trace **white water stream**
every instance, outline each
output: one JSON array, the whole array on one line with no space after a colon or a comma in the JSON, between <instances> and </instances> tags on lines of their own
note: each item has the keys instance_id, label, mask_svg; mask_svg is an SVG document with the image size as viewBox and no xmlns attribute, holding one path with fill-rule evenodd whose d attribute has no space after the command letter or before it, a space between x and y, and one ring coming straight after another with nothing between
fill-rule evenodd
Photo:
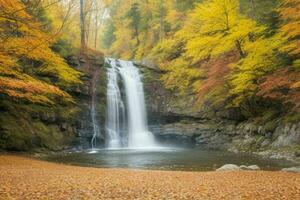
<instances>
[{"instance_id":1,"label":"white water stream","mask_svg":"<svg viewBox=\"0 0 300 200\"><path fill-rule=\"evenodd\" d=\"M133 148L151 148L156 147L153 134L148 130L143 85L138 68L130 61L107 59L107 61L111 66L107 72L108 81L107 86L107 117L106 128L108 148L118 148L122 147ZM118 75L120 75L122 84L123 84L126 98L126 108L123 103L118 82ZM127 128L127 142L123 145L124 137L121 131L125 131L125 125ZM126 109L127 114L127 120L124 117Z\"/></svg>"},{"instance_id":2,"label":"white water stream","mask_svg":"<svg viewBox=\"0 0 300 200\"><path fill-rule=\"evenodd\" d=\"M94 149L96 147L97 143L97 137L101 136L100 135L100 130L96 117L96 108L95 110L96 104L96 95L94 91L92 96L91 111L91 115L93 130L93 134L91 142L92 149ZM93 88L94 90L95 90L95 88Z\"/></svg>"},{"instance_id":3,"label":"white water stream","mask_svg":"<svg viewBox=\"0 0 300 200\"><path fill-rule=\"evenodd\" d=\"M125 109L124 104L121 98L120 90L118 84L118 69L117 65L116 60L112 59L110 59L110 65L111 67L107 69L107 80L108 78L107 87L107 110L106 129L107 135L108 137L106 141L108 148L120 148L121 146L120 128L124 122L125 118Z\"/></svg>"}]
</instances>

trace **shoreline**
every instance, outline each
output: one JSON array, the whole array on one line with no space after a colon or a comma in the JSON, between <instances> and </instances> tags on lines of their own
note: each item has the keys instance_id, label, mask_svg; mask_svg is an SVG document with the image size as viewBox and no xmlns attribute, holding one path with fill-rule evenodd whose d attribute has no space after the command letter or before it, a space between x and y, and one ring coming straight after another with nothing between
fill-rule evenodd
<instances>
[{"instance_id":1,"label":"shoreline","mask_svg":"<svg viewBox=\"0 0 300 200\"><path fill-rule=\"evenodd\" d=\"M256 171L204 172L169 171L130 169L98 168L73 166L49 162L23 156L11 155L0 155L0 199L109 199L229 199L296 199L300 198L300 174L284 172Z\"/></svg>"},{"instance_id":2,"label":"shoreline","mask_svg":"<svg viewBox=\"0 0 300 200\"><path fill-rule=\"evenodd\" d=\"M281 171L282 169L294 167L298 167L300 163L298 160L289 159L288 157L281 156L271 156L275 154L261 154L258 152L250 152L234 151L226 150L225 152L237 155L251 156L259 159L273 161L273 162L290 163L280 167L278 165L277 167L263 166L256 162L248 163L248 165L258 165L260 168L260 170L267 171ZM74 166L88 167L103 168L109 169L113 168L117 168L119 167L103 166L96 164L92 164L86 163L88 164L73 162L66 162L48 159L46 158L52 155L59 155L72 153L77 152L81 153L91 151L93 150L89 149L84 149L76 151L72 150L67 150L56 152L47 152L33 153L28 156L40 160ZM209 170L207 165L203 168L174 168L144 167L146 168L140 167L121 167L118 169L135 169L148 170L177 171L182 172L180 171L203 172L210 172L214 171L218 168L226 164L245 165L243 162L239 164L234 162L229 163L225 162L219 165L213 164ZM196 148L197 149L204 152L221 152L218 150L203 150ZM97 149L100 150L108 150L106 149ZM186 148L189 149L195 149L193 148Z\"/></svg>"},{"instance_id":3,"label":"shoreline","mask_svg":"<svg viewBox=\"0 0 300 200\"><path fill-rule=\"evenodd\" d=\"M162 171L171 171L186 172L184 171L191 172L213 172L218 168L214 168L207 170L200 170L196 169L192 170L167 168L166 169L154 168L142 168L136 167L138 168L130 167L110 167L100 166L97 164L82 164L74 162L63 162L52 160L45 159L50 155L55 155L73 153L75 149L68 149L61 151L40 151L24 152L0 151L0 156L6 155L9 156L20 156L35 160L40 161L65 165L79 167L84 167L102 169L127 169L139 170ZM254 152L232 151L228 150L225 152L236 154L241 154L250 155L262 159L271 160L281 162L287 162L291 163L287 166L278 167L278 168L267 169L263 167L259 170L264 171L271 171L278 172L286 168L299 167L300 162L299 160L289 159L289 157L285 157L283 153L281 156L274 156L275 154L269 152L263 155L261 152ZM80 149L79 152L90 151L87 149ZM234 163L223 163L223 165L228 164L237 164L233 162ZM251 165L255 165L258 163L254 163ZM218 166L221 167L222 165ZM202 150L205 151L207 150Z\"/></svg>"}]
</instances>

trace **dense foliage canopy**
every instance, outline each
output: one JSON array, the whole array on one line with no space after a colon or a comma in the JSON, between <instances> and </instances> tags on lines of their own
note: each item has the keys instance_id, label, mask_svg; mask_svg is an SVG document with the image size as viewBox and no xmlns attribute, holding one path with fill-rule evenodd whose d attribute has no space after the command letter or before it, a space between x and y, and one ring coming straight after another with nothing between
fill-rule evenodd
<instances>
[{"instance_id":1,"label":"dense foliage canopy","mask_svg":"<svg viewBox=\"0 0 300 200\"><path fill-rule=\"evenodd\" d=\"M7 0L1 0L0 3L0 75L0 92L14 99L23 99L34 103L49 104L53 104L55 99L71 100L70 96L60 88L80 83L80 72L71 68L59 54L52 50L52 46L61 38L60 29L52 28L51 18L45 15L45 10L39 1L27 1ZM58 19L55 23L59 23Z\"/></svg>"},{"instance_id":2,"label":"dense foliage canopy","mask_svg":"<svg viewBox=\"0 0 300 200\"><path fill-rule=\"evenodd\" d=\"M175 1L157 0L113 0L105 2L110 15L105 24L106 28L102 35L103 47L106 52L114 56L129 59L144 60L150 63L155 63L165 72L161 79L165 86L183 95L192 93L198 98L200 103L207 105L218 106L239 107L252 101L269 101L276 102L295 110L299 109L300 98L299 94L300 38L300 2L296 0L268 0L264 1L256 0L205 0L193 1L179 0Z\"/></svg>"}]
</instances>

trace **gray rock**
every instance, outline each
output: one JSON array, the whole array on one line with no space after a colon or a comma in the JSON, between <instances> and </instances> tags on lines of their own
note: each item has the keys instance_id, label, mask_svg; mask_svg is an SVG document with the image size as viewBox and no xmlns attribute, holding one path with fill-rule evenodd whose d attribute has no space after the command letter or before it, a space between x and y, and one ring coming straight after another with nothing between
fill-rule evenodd
<instances>
[{"instance_id":1,"label":"gray rock","mask_svg":"<svg viewBox=\"0 0 300 200\"><path fill-rule=\"evenodd\" d=\"M159 68L158 68L156 63L154 61L147 59L143 59L139 61L133 61L134 64L137 65L148 68L154 70L155 70L160 72Z\"/></svg>"},{"instance_id":2,"label":"gray rock","mask_svg":"<svg viewBox=\"0 0 300 200\"><path fill-rule=\"evenodd\" d=\"M79 61L81 63L86 63L87 62L84 58L80 58Z\"/></svg>"},{"instance_id":3,"label":"gray rock","mask_svg":"<svg viewBox=\"0 0 300 200\"><path fill-rule=\"evenodd\" d=\"M66 131L68 127L68 124L66 123L62 123L60 127L61 132L62 131Z\"/></svg>"},{"instance_id":4,"label":"gray rock","mask_svg":"<svg viewBox=\"0 0 300 200\"><path fill-rule=\"evenodd\" d=\"M261 143L261 147L265 147L269 146L272 142L270 139L266 139Z\"/></svg>"},{"instance_id":5,"label":"gray rock","mask_svg":"<svg viewBox=\"0 0 300 200\"><path fill-rule=\"evenodd\" d=\"M242 165L238 167L242 170L247 170L248 168L248 166L244 165Z\"/></svg>"},{"instance_id":6,"label":"gray rock","mask_svg":"<svg viewBox=\"0 0 300 200\"><path fill-rule=\"evenodd\" d=\"M255 165L251 165L246 168L249 170L260 170L259 166Z\"/></svg>"},{"instance_id":7,"label":"gray rock","mask_svg":"<svg viewBox=\"0 0 300 200\"><path fill-rule=\"evenodd\" d=\"M294 145L296 145L300 143L300 128L299 124L286 124L277 127L273 135L273 136L275 140L272 145L274 147L284 147Z\"/></svg>"},{"instance_id":8,"label":"gray rock","mask_svg":"<svg viewBox=\"0 0 300 200\"><path fill-rule=\"evenodd\" d=\"M260 170L260 168L256 165L252 165L248 166L244 165L241 165L239 168L243 170Z\"/></svg>"},{"instance_id":9,"label":"gray rock","mask_svg":"<svg viewBox=\"0 0 300 200\"><path fill-rule=\"evenodd\" d=\"M239 166L232 164L226 164L221 167L215 170L218 171L236 171L241 170Z\"/></svg>"},{"instance_id":10,"label":"gray rock","mask_svg":"<svg viewBox=\"0 0 300 200\"><path fill-rule=\"evenodd\" d=\"M300 166L296 167L286 168L284 168L280 171L287 172L291 172L300 173Z\"/></svg>"},{"instance_id":11,"label":"gray rock","mask_svg":"<svg viewBox=\"0 0 300 200\"><path fill-rule=\"evenodd\" d=\"M294 153L295 157L300 157L300 151L297 151Z\"/></svg>"}]
</instances>

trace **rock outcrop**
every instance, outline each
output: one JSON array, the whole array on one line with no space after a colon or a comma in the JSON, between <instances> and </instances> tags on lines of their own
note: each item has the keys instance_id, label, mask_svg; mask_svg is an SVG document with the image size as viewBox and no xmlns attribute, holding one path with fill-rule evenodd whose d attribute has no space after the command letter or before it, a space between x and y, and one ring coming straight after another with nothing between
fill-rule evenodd
<instances>
[{"instance_id":1,"label":"rock outcrop","mask_svg":"<svg viewBox=\"0 0 300 200\"><path fill-rule=\"evenodd\" d=\"M241 170L239 166L232 164L226 164L221 167L215 170L218 171L236 171Z\"/></svg>"},{"instance_id":2,"label":"rock outcrop","mask_svg":"<svg viewBox=\"0 0 300 200\"><path fill-rule=\"evenodd\" d=\"M104 120L105 110L105 95L106 91L104 87L106 74L103 65L103 55L98 54L90 54L84 57L84 63L81 57L72 57L69 63L74 63L71 65L84 73L81 78L83 85L77 85L72 87L64 88L73 98L74 103L64 103L60 104L59 102L55 105L47 106L31 104L24 102L18 102L10 101L4 98L0 102L0 150L19 151L34 151L47 150L56 151L71 148L74 146L88 147L92 132L92 127L90 113L90 106L92 90L92 78L96 75L105 77L98 80L96 91L97 99L98 103L97 108L98 117L99 121Z\"/></svg>"},{"instance_id":3,"label":"rock outcrop","mask_svg":"<svg viewBox=\"0 0 300 200\"><path fill-rule=\"evenodd\" d=\"M178 94L165 88L160 80L160 78L163 72L153 68L153 64L151 67L144 66L148 63L142 62L141 70L144 75L144 84L146 97L146 101L148 106L148 117L151 130L159 140L166 143L171 141L177 144L192 144L200 148L226 150L237 152L252 152L264 156L276 158L286 158L300 162L299 154L300 148L300 121L294 120L288 123L284 120L279 119L279 116L268 120L263 121L257 116L248 116L238 108L228 108L222 107L218 108L214 108L204 105L199 105L192 93L184 96Z\"/></svg>"},{"instance_id":4,"label":"rock outcrop","mask_svg":"<svg viewBox=\"0 0 300 200\"><path fill-rule=\"evenodd\" d=\"M289 172L300 173L300 166L296 167L286 168L284 168L280 171L286 172Z\"/></svg>"},{"instance_id":5,"label":"rock outcrop","mask_svg":"<svg viewBox=\"0 0 300 200\"><path fill-rule=\"evenodd\" d=\"M221 167L215 170L218 171L232 171L247 170L253 171L260 170L260 168L256 165L245 166L245 165L238 166L234 164L226 164Z\"/></svg>"}]
</instances>

